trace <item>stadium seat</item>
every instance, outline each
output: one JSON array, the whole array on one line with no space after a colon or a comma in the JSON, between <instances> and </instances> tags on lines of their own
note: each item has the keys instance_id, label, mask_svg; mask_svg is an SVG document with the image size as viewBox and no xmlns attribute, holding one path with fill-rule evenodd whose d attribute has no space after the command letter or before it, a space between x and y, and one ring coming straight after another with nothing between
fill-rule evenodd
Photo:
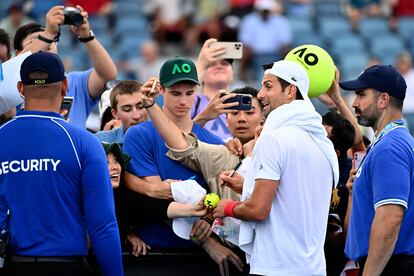
<instances>
[{"instance_id":1,"label":"stadium seat","mask_svg":"<svg viewBox=\"0 0 414 276\"><path fill-rule=\"evenodd\" d=\"M371 52L382 60L383 59L393 58L405 48L401 38L399 36L393 35L390 35L386 36L379 36L370 40L369 43Z\"/></svg>"},{"instance_id":2,"label":"stadium seat","mask_svg":"<svg viewBox=\"0 0 414 276\"><path fill-rule=\"evenodd\" d=\"M290 24L292 32L294 37L299 37L308 33L312 33L314 32L314 28L312 23L310 19L308 18L292 16L287 18Z\"/></svg>"},{"instance_id":3,"label":"stadium seat","mask_svg":"<svg viewBox=\"0 0 414 276\"><path fill-rule=\"evenodd\" d=\"M312 32L310 33L304 34L299 37L295 37L293 42L292 44L294 47L305 44L312 44L317 45L323 48L327 47L326 46L326 42L325 39L321 37L318 33Z\"/></svg>"},{"instance_id":4,"label":"stadium seat","mask_svg":"<svg viewBox=\"0 0 414 276\"><path fill-rule=\"evenodd\" d=\"M116 33L120 34L137 35L141 35L141 33L146 32L147 32L148 23L145 18L139 17L126 16L124 17L118 18L116 28Z\"/></svg>"},{"instance_id":5,"label":"stadium seat","mask_svg":"<svg viewBox=\"0 0 414 276\"><path fill-rule=\"evenodd\" d=\"M355 79L362 71L366 66L368 62L369 58L369 56L367 52L363 51L364 52L355 53L351 55L344 53L340 56L339 55L339 60L338 67L340 68L341 74L341 80Z\"/></svg>"},{"instance_id":6,"label":"stadium seat","mask_svg":"<svg viewBox=\"0 0 414 276\"><path fill-rule=\"evenodd\" d=\"M414 37L414 17L402 17L398 19L398 32L402 38L409 39L413 37Z\"/></svg>"},{"instance_id":7,"label":"stadium seat","mask_svg":"<svg viewBox=\"0 0 414 276\"><path fill-rule=\"evenodd\" d=\"M361 19L359 29L362 36L366 38L377 37L383 35L390 34L390 29L389 24L387 20L382 18L364 18L366 19Z\"/></svg>"},{"instance_id":8,"label":"stadium seat","mask_svg":"<svg viewBox=\"0 0 414 276\"><path fill-rule=\"evenodd\" d=\"M343 17L334 17L330 16L328 17L320 17L319 20L319 30L321 35L326 38L334 37L342 35L351 33L351 27L347 19Z\"/></svg>"},{"instance_id":9,"label":"stadium seat","mask_svg":"<svg viewBox=\"0 0 414 276\"><path fill-rule=\"evenodd\" d=\"M363 51L365 51L366 47L364 42L362 38L357 35L353 34L349 34L351 35L342 35L336 36L331 38L330 43L332 51L332 53L336 56L341 56L345 54L349 54L348 55L356 53Z\"/></svg>"}]
</instances>

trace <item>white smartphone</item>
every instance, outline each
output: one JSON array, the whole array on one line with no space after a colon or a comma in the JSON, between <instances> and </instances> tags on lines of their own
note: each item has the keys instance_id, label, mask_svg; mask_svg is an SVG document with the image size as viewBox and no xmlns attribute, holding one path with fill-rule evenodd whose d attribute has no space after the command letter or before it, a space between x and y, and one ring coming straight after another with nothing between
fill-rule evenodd
<instances>
[{"instance_id":1,"label":"white smartphone","mask_svg":"<svg viewBox=\"0 0 414 276\"><path fill-rule=\"evenodd\" d=\"M354 153L354 163L355 169L358 169L360 166L366 154L367 153L363 151L359 151Z\"/></svg>"},{"instance_id":2,"label":"white smartphone","mask_svg":"<svg viewBox=\"0 0 414 276\"><path fill-rule=\"evenodd\" d=\"M226 52L218 57L225 59L240 59L242 58L243 50L243 43L241 42L222 42L218 41L211 44L210 43L210 47L224 47L226 50Z\"/></svg>"}]
</instances>

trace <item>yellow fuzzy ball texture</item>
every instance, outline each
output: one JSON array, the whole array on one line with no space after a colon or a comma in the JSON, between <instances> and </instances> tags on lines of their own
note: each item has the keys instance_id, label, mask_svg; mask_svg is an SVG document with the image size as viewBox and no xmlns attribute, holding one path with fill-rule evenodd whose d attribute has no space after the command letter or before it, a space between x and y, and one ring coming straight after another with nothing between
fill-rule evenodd
<instances>
[{"instance_id":1,"label":"yellow fuzzy ball texture","mask_svg":"<svg viewBox=\"0 0 414 276\"><path fill-rule=\"evenodd\" d=\"M285 60L293 61L299 63L306 71L308 75L310 84L309 85L308 97L316 97L326 92L330 87L333 81L335 73L335 66L333 61L329 53L319 46L309 44L307 45L302 45L297 47L292 50L286 55Z\"/></svg>"},{"instance_id":2,"label":"yellow fuzzy ball texture","mask_svg":"<svg viewBox=\"0 0 414 276\"><path fill-rule=\"evenodd\" d=\"M211 208L215 208L220 200L220 197L215 193L210 193L208 194L207 194L204 201L204 205Z\"/></svg>"}]
</instances>

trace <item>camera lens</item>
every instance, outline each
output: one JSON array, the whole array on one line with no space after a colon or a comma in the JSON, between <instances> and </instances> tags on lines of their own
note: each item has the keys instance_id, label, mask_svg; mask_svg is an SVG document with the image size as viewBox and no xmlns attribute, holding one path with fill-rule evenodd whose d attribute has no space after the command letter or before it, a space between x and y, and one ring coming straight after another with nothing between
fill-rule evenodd
<instances>
[{"instance_id":1,"label":"camera lens","mask_svg":"<svg viewBox=\"0 0 414 276\"><path fill-rule=\"evenodd\" d=\"M243 96L242 99L242 104L247 105L249 105L251 102L251 98L247 96Z\"/></svg>"},{"instance_id":2,"label":"camera lens","mask_svg":"<svg viewBox=\"0 0 414 276\"><path fill-rule=\"evenodd\" d=\"M83 24L83 16L81 14L77 13L72 13L71 16L71 20L73 25L75 26L79 26Z\"/></svg>"}]
</instances>

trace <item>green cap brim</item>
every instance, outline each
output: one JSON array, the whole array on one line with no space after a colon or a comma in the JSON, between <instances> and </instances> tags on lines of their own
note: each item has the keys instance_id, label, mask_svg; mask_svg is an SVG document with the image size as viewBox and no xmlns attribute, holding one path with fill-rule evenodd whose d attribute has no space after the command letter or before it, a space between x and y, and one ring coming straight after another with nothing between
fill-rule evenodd
<instances>
[{"instance_id":1,"label":"green cap brim","mask_svg":"<svg viewBox=\"0 0 414 276\"><path fill-rule=\"evenodd\" d=\"M165 83L161 83L161 85L168 88L169 87L179 82L186 81L192 82L198 85L200 85L198 81L196 81L192 78L186 77L179 77L181 78L177 78L164 82Z\"/></svg>"}]
</instances>

